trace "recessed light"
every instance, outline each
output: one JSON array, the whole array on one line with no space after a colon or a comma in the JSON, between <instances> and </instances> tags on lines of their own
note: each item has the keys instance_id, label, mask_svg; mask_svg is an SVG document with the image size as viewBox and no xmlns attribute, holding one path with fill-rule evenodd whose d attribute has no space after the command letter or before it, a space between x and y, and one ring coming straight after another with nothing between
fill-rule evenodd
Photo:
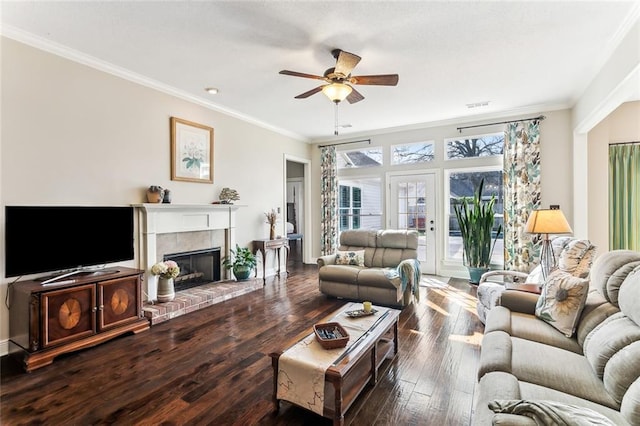
<instances>
[{"instance_id":1,"label":"recessed light","mask_svg":"<svg viewBox=\"0 0 640 426\"><path fill-rule=\"evenodd\" d=\"M210 94L216 94L220 91L216 88L211 87L209 88L205 88L205 91L209 93Z\"/></svg>"},{"instance_id":2,"label":"recessed light","mask_svg":"<svg viewBox=\"0 0 640 426\"><path fill-rule=\"evenodd\" d=\"M466 104L467 108L471 109L474 108L483 107L488 106L488 105L490 101L483 101L479 102L471 103Z\"/></svg>"}]
</instances>

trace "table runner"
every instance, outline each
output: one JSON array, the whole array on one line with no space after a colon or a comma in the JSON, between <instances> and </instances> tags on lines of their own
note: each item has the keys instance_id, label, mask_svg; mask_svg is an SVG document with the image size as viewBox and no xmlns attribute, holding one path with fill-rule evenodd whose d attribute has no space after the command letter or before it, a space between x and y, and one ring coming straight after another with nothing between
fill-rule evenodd
<instances>
[{"instance_id":1,"label":"table runner","mask_svg":"<svg viewBox=\"0 0 640 426\"><path fill-rule=\"evenodd\" d=\"M278 359L278 374L277 399L289 401L322 415L324 407L325 372L339 357L353 345L358 343L358 339L369 330L374 323L390 309L384 307L372 306L377 311L375 315L357 318L352 318L347 315L346 311L362 309L362 304L352 302L345 305L335 313L333 317L325 322L338 322L348 331L350 338L345 348L325 350L317 341L314 333L312 333L288 349Z\"/></svg>"}]
</instances>

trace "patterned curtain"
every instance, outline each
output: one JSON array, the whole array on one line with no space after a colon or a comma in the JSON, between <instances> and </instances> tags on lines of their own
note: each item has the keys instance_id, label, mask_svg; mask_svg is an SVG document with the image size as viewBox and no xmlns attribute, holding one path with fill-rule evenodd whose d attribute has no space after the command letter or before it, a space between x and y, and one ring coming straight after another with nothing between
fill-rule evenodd
<instances>
[{"instance_id":1,"label":"patterned curtain","mask_svg":"<svg viewBox=\"0 0 640 426\"><path fill-rule=\"evenodd\" d=\"M617 249L640 250L640 202L640 142L631 144L613 144L609 146L609 250Z\"/></svg>"},{"instance_id":2,"label":"patterned curtain","mask_svg":"<svg viewBox=\"0 0 640 426\"><path fill-rule=\"evenodd\" d=\"M539 208L541 199L540 192L540 149L539 120L534 120L509 123L505 130L505 140L503 165L504 193L504 255L505 269L510 270L528 272L539 263L540 252L539 237L523 233L530 212Z\"/></svg>"},{"instance_id":3,"label":"patterned curtain","mask_svg":"<svg viewBox=\"0 0 640 426\"><path fill-rule=\"evenodd\" d=\"M337 200L338 196L336 148L330 146L322 148L321 153L321 250L321 255L328 255L336 252L337 248L338 220Z\"/></svg>"}]
</instances>

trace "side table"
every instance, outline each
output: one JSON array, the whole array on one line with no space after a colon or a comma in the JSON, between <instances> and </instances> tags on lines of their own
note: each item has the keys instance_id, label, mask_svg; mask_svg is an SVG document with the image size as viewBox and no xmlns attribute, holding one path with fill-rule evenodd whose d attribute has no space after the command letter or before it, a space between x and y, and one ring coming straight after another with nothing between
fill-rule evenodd
<instances>
[{"instance_id":1,"label":"side table","mask_svg":"<svg viewBox=\"0 0 640 426\"><path fill-rule=\"evenodd\" d=\"M280 252L283 247L285 250L285 269L287 263L289 252L289 244L287 238L278 238L274 239L265 239L253 240L253 252L256 256L259 249L262 254L263 278L263 285L266 285L266 252L269 250L274 250L277 252L278 268L277 273L280 277L281 269ZM289 272L285 270L288 277Z\"/></svg>"}]
</instances>

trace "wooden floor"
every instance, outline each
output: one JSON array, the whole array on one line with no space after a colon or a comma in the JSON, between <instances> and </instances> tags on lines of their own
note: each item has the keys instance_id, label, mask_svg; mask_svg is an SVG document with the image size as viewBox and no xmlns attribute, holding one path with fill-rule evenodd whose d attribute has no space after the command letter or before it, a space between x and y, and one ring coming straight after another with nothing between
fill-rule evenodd
<instances>
[{"instance_id":1,"label":"wooden floor","mask_svg":"<svg viewBox=\"0 0 640 426\"><path fill-rule=\"evenodd\" d=\"M297 265L288 279L268 279L266 287L235 299L170 320L137 335L124 336L90 349L59 357L53 364L29 374L21 372L9 357L1 358L0 424L65 424L88 425L92 424L243 425L331 425L330 421L284 402L277 415L273 414L271 361L267 354L280 348L345 302L320 295L317 284L317 267ZM346 425L469 425L482 326L475 314L475 289L462 280L451 280L447 286L432 280L428 287L421 287L421 301L403 310L400 319L400 353L390 364L375 387L369 387L346 414Z\"/></svg>"}]
</instances>

